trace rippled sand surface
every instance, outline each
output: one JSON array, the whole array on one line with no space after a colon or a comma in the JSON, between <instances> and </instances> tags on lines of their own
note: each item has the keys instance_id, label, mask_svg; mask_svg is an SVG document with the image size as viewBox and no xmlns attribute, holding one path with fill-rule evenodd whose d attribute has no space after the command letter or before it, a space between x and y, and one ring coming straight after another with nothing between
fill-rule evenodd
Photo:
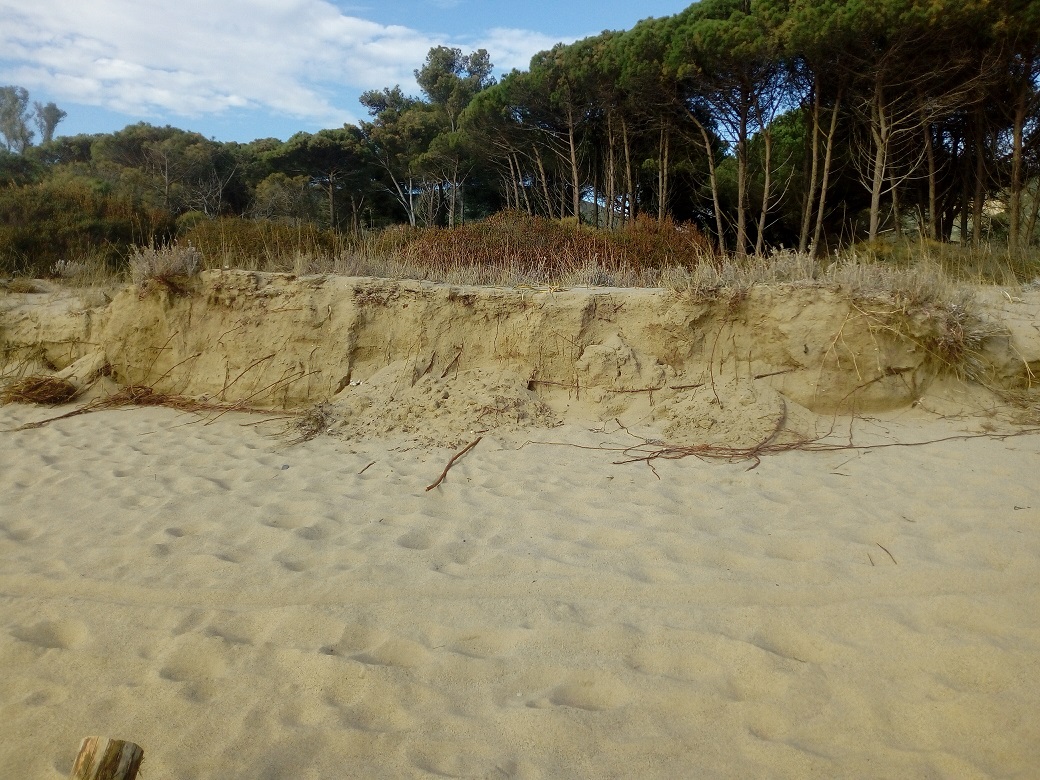
<instances>
[{"instance_id":1,"label":"rippled sand surface","mask_svg":"<svg viewBox=\"0 0 1040 780\"><path fill-rule=\"evenodd\" d=\"M330 778L1031 777L1040 758L1040 435L960 440L918 447L815 453L794 451L764 458L758 467L687 459L619 466L615 452L487 436L428 492L454 450L409 446L404 441L320 438L290 448L245 416L226 415L210 425L166 409L136 409L80 416L0 437L0 777L67 778L80 738L91 733L132 740L145 748L144 777L165 780L326 780ZM858 422L863 441L919 441L964 432L952 422L897 418ZM532 432L530 438L584 447L623 446L630 438L573 426ZM0 429L46 416L40 409L0 408Z\"/></svg>"}]
</instances>

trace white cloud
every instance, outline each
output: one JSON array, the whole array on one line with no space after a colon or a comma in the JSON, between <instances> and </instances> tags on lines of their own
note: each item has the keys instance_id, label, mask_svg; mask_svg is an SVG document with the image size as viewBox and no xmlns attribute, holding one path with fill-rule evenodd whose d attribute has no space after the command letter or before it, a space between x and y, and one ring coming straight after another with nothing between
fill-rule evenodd
<instances>
[{"instance_id":1,"label":"white cloud","mask_svg":"<svg viewBox=\"0 0 1040 780\"><path fill-rule=\"evenodd\" d=\"M407 27L383 25L345 14L327 0L184 0L175 4L143 2L139 0L93 0L83 3L66 0L0 0L0 81L43 90L60 100L100 106L135 116L171 114L189 117L246 109L272 112L330 126L354 119L358 111L353 96L360 90L400 84L414 90L413 69L420 66L431 45L458 45L465 49L488 48L498 69L526 66L532 54L555 41L530 31L497 29L471 42L447 41Z\"/></svg>"},{"instance_id":2,"label":"white cloud","mask_svg":"<svg viewBox=\"0 0 1040 780\"><path fill-rule=\"evenodd\" d=\"M560 40L533 31L505 28L492 28L474 44L474 48L484 48L488 51L497 70L506 71L517 69L526 70L534 54L551 48Z\"/></svg>"}]
</instances>

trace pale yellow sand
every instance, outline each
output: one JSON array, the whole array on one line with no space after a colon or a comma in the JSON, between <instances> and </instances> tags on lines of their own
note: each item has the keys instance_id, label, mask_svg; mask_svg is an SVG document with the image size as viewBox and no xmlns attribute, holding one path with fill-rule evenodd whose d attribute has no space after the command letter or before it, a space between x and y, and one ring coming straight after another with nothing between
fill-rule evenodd
<instances>
[{"instance_id":1,"label":"pale yellow sand","mask_svg":"<svg viewBox=\"0 0 1040 780\"><path fill-rule=\"evenodd\" d=\"M626 437L574 426L485 439L428 493L453 450L421 448L395 452L393 441L322 438L289 448L237 415L207 425L162 408L83 415L0 438L0 778L66 778L81 736L100 734L137 741L145 750L144 780L329 780L335 778L1037 777L1040 757L1040 436L956 441L922 447L824 453L791 452L763 459L759 467L685 460L645 465L612 466L613 453L558 446L519 446L525 437L590 445L625 443ZM904 414L855 424L863 440L920 440L977 427ZM45 409L0 407L0 429L48 415Z\"/></svg>"}]
</instances>

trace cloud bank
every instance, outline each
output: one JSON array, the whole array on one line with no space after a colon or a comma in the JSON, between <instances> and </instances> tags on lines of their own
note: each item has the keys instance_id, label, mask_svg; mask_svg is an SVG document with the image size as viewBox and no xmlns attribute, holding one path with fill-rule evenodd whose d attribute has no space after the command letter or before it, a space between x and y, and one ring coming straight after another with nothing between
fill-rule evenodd
<instances>
[{"instance_id":1,"label":"cloud bank","mask_svg":"<svg viewBox=\"0 0 1040 780\"><path fill-rule=\"evenodd\" d=\"M420 66L429 47L450 44L466 49L487 48L498 69L525 68L532 54L554 44L554 39L526 30L493 29L471 40L447 40L403 26L384 25L346 14L326 0L184 0L175 4L144 3L139 0L92 0L88 4L63 0L0 0L0 80L47 92L57 99L97 106L134 116L170 114L193 117L245 110L273 113L330 126L357 118L356 92L399 84L414 89L413 69Z\"/></svg>"}]
</instances>

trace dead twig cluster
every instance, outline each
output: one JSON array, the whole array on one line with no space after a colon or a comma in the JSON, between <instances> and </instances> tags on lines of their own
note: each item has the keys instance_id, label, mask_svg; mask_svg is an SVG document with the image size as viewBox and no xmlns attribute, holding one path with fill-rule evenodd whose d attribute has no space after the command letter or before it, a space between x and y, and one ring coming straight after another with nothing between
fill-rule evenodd
<instances>
[{"instance_id":1,"label":"dead twig cluster","mask_svg":"<svg viewBox=\"0 0 1040 780\"><path fill-rule=\"evenodd\" d=\"M1040 427L1030 427L1004 433L991 432L958 434L929 440L909 442L892 442L873 444L855 444L851 438L851 429L848 442L825 442L822 437L814 438L799 437L792 441L778 441L787 421L787 406L783 403L781 412L770 434L752 446L740 447L713 444L677 445L637 436L616 419L619 429L639 440L638 444L626 446L592 446L561 442L544 442L530 441L521 446L536 444L575 447L585 449L620 453L619 459L611 462L615 465L645 463L660 478L654 466L656 460L678 460L693 456L702 460L715 460L733 463L751 461L748 471L758 468L763 456L793 451L819 452L864 451L897 447L912 447L983 438L1000 440L1030 434L1040 434Z\"/></svg>"},{"instance_id":2,"label":"dead twig cluster","mask_svg":"<svg viewBox=\"0 0 1040 780\"><path fill-rule=\"evenodd\" d=\"M19 403L54 406L69 402L75 398L80 392L80 388L68 380L50 376L43 376L33 375L12 381L6 384L0 392L0 404Z\"/></svg>"},{"instance_id":3,"label":"dead twig cluster","mask_svg":"<svg viewBox=\"0 0 1040 780\"><path fill-rule=\"evenodd\" d=\"M288 442L291 445L304 443L324 434L330 430L336 421L336 417L330 404L326 403L320 403L292 420L286 427L282 435L292 435Z\"/></svg>"}]
</instances>

